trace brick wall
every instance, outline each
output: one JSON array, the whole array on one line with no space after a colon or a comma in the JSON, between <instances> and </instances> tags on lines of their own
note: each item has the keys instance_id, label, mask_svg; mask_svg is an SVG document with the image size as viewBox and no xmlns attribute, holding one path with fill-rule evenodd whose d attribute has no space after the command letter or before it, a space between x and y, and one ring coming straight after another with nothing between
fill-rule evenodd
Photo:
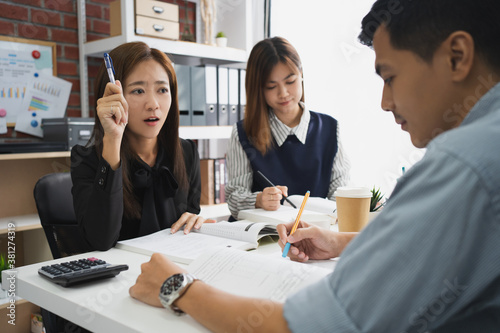
<instances>
[{"instance_id":1,"label":"brick wall","mask_svg":"<svg viewBox=\"0 0 500 333\"><path fill-rule=\"evenodd\" d=\"M81 116L80 101L80 86L78 46L77 1L73 0L20 0L6 1L0 0L0 35L22 38L52 41L57 43L57 76L72 83L72 90L68 101L67 116L76 117ZM87 20L88 40L98 39L109 36L109 0L95 0L86 2ZM4 138L16 137L21 138L30 137L23 133L17 133L10 127L8 133L0 136Z\"/></svg>"},{"instance_id":2,"label":"brick wall","mask_svg":"<svg viewBox=\"0 0 500 333\"><path fill-rule=\"evenodd\" d=\"M57 43L57 76L72 83L72 89L67 108L67 117L81 117L80 100L80 85L78 43L77 0L0 0L0 35L13 37L53 41ZM86 9L87 42L108 37L110 29L109 20L109 3L114 0L86 0ZM92 78L95 76L102 61L100 58L88 58L89 88L89 101L91 117L93 114L93 107L95 100L93 93L94 86ZM185 0L164 0L164 2L179 4L180 33L184 32L185 16ZM188 3L188 15L191 33L195 33L195 3ZM17 133L10 127L8 133L0 135L0 139L11 138L26 138L31 136L21 133Z\"/></svg>"}]
</instances>

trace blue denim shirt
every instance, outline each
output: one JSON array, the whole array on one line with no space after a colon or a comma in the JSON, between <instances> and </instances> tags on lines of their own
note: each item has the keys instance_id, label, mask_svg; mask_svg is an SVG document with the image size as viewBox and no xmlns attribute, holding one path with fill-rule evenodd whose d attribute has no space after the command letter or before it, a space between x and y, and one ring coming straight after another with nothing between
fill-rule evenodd
<instances>
[{"instance_id":1,"label":"blue denim shirt","mask_svg":"<svg viewBox=\"0 0 500 333\"><path fill-rule=\"evenodd\" d=\"M399 181L385 208L345 249L334 272L319 282L302 290L288 298L284 306L284 315L291 330L295 332L468 332L500 332L500 84L494 87L477 102L459 127L441 134L430 143L423 159L412 167Z\"/></svg>"}]
</instances>

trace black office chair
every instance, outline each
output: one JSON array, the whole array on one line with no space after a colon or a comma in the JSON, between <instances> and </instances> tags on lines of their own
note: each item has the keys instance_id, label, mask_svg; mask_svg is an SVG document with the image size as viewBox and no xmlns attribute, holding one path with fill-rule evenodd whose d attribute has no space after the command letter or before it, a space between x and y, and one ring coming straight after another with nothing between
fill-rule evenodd
<instances>
[{"instance_id":1,"label":"black office chair","mask_svg":"<svg viewBox=\"0 0 500 333\"><path fill-rule=\"evenodd\" d=\"M54 259L60 258L76 254L87 252L91 250L84 241L79 231L73 205L73 198L71 193L72 181L69 173L52 173L41 177L36 184L34 188L34 195L37 208L41 223Z\"/></svg>"},{"instance_id":2,"label":"black office chair","mask_svg":"<svg viewBox=\"0 0 500 333\"><path fill-rule=\"evenodd\" d=\"M73 205L73 199L71 191L72 186L72 182L70 173L52 173L41 177L34 186L34 195L39 217L47 239L53 258L57 259L68 256L82 253L90 251L90 248L86 245L79 231ZM42 308L41 310L45 328L47 333L60 332L90 332L65 319Z\"/></svg>"}]
</instances>

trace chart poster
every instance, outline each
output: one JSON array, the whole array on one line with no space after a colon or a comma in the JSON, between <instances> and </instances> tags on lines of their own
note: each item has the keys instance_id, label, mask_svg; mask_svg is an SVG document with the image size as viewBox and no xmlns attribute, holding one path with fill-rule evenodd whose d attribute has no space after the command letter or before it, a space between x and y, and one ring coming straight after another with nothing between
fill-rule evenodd
<instances>
[{"instance_id":1,"label":"chart poster","mask_svg":"<svg viewBox=\"0 0 500 333\"><path fill-rule=\"evenodd\" d=\"M56 75L55 64L55 43L49 42L15 38L0 36L0 123L9 126L14 126L25 95L28 83L38 75Z\"/></svg>"},{"instance_id":2,"label":"chart poster","mask_svg":"<svg viewBox=\"0 0 500 333\"><path fill-rule=\"evenodd\" d=\"M60 118L64 117L71 90L72 83L50 75L39 75L30 81L27 85L24 97L16 119L15 130L43 138L43 132L41 126L41 120L44 118Z\"/></svg>"}]
</instances>

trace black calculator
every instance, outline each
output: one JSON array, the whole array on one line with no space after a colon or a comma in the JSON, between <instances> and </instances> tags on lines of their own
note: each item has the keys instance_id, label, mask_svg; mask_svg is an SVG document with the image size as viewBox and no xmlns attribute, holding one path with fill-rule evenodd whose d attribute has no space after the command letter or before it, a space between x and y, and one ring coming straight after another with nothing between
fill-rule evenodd
<instances>
[{"instance_id":1,"label":"black calculator","mask_svg":"<svg viewBox=\"0 0 500 333\"><path fill-rule=\"evenodd\" d=\"M113 277L120 273L121 271L128 270L128 265L113 265L97 258L91 257L91 258L75 260L41 267L38 272L41 276L51 281L64 287L70 286L99 279Z\"/></svg>"}]
</instances>

